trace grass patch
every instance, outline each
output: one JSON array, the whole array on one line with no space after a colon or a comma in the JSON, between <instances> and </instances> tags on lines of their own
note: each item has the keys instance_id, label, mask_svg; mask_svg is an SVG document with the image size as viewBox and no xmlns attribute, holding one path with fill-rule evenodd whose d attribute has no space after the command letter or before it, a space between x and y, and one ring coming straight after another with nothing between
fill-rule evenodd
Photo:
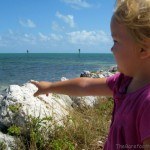
<instances>
[{"instance_id":1,"label":"grass patch","mask_svg":"<svg viewBox=\"0 0 150 150\"><path fill-rule=\"evenodd\" d=\"M5 142L0 141L0 150L6 150L7 146L5 143Z\"/></svg>"},{"instance_id":2,"label":"grass patch","mask_svg":"<svg viewBox=\"0 0 150 150\"><path fill-rule=\"evenodd\" d=\"M23 106L20 104L13 104L15 105L10 105L9 108L13 113L18 113L20 108Z\"/></svg>"},{"instance_id":3,"label":"grass patch","mask_svg":"<svg viewBox=\"0 0 150 150\"><path fill-rule=\"evenodd\" d=\"M102 149L107 136L110 122L113 104L113 100L109 98L108 100L101 100L99 104L97 104L94 108L90 108L76 109L69 114L64 120L64 126L54 124L56 125L53 126L51 125L44 127L40 125L43 124L47 121L51 122L52 125L54 123L52 118L51 117L47 117L43 119L35 118L30 117L27 127L25 127L21 134L19 132L19 142L17 142L17 146L18 150L22 149L23 150L83 150L81 149L88 150L98 150ZM14 129L9 131L10 133L14 132L18 134L18 130L16 128L12 128Z\"/></svg>"}]
</instances>

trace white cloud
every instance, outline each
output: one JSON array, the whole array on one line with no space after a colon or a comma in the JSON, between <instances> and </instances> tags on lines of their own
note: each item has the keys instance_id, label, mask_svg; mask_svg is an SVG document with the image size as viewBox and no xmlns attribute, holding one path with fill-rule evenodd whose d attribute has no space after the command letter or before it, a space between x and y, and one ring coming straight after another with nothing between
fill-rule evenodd
<instances>
[{"instance_id":1,"label":"white cloud","mask_svg":"<svg viewBox=\"0 0 150 150\"><path fill-rule=\"evenodd\" d=\"M22 42L25 43L29 43L33 45L37 44L36 43L36 41L37 39L35 35L25 33L23 36L21 34L18 38L18 41L19 39L22 44Z\"/></svg>"},{"instance_id":2,"label":"white cloud","mask_svg":"<svg viewBox=\"0 0 150 150\"><path fill-rule=\"evenodd\" d=\"M54 21L53 20L51 27L53 31L63 31L64 29L64 27L59 26L59 24Z\"/></svg>"},{"instance_id":3,"label":"white cloud","mask_svg":"<svg viewBox=\"0 0 150 150\"><path fill-rule=\"evenodd\" d=\"M39 32L38 36L39 34L39 40L42 41L46 41L44 42L51 41L59 41L64 37L61 35L59 35L52 33L49 35L44 35L43 33Z\"/></svg>"},{"instance_id":4,"label":"white cloud","mask_svg":"<svg viewBox=\"0 0 150 150\"><path fill-rule=\"evenodd\" d=\"M67 33L69 42L73 44L78 44L93 45L103 43L103 44L110 43L111 41L111 37L107 35L104 31L88 31L84 30L82 31L78 31Z\"/></svg>"},{"instance_id":5,"label":"white cloud","mask_svg":"<svg viewBox=\"0 0 150 150\"><path fill-rule=\"evenodd\" d=\"M36 45L47 44L54 45L52 44L56 44L60 45L58 44L63 38L63 36L59 34L49 33L51 34L44 34L40 32L38 34L24 33L14 32L13 30L11 33L9 29L8 32L6 34L0 35L0 47L15 47L15 46L17 47L25 45Z\"/></svg>"},{"instance_id":6,"label":"white cloud","mask_svg":"<svg viewBox=\"0 0 150 150\"><path fill-rule=\"evenodd\" d=\"M0 36L0 47L6 47L7 45L6 41L5 43L2 36Z\"/></svg>"},{"instance_id":7,"label":"white cloud","mask_svg":"<svg viewBox=\"0 0 150 150\"><path fill-rule=\"evenodd\" d=\"M8 30L9 34L13 34L13 31L10 29Z\"/></svg>"},{"instance_id":8,"label":"white cloud","mask_svg":"<svg viewBox=\"0 0 150 150\"><path fill-rule=\"evenodd\" d=\"M63 36L61 35L51 34L50 36L52 40L59 41L63 39Z\"/></svg>"},{"instance_id":9,"label":"white cloud","mask_svg":"<svg viewBox=\"0 0 150 150\"><path fill-rule=\"evenodd\" d=\"M61 0L64 2L71 5L71 7L76 8L88 8L93 6L90 4L85 0Z\"/></svg>"},{"instance_id":10,"label":"white cloud","mask_svg":"<svg viewBox=\"0 0 150 150\"><path fill-rule=\"evenodd\" d=\"M38 33L40 41L48 41L49 39L49 37L40 32L39 31L39 35Z\"/></svg>"},{"instance_id":11,"label":"white cloud","mask_svg":"<svg viewBox=\"0 0 150 150\"><path fill-rule=\"evenodd\" d=\"M32 20L28 19L26 20L19 20L19 23L24 27L35 28L36 26L36 25Z\"/></svg>"},{"instance_id":12,"label":"white cloud","mask_svg":"<svg viewBox=\"0 0 150 150\"><path fill-rule=\"evenodd\" d=\"M69 26L73 28L74 26L75 28L74 17L71 15L63 15L59 12L56 12L56 16L61 19L66 23L70 25Z\"/></svg>"},{"instance_id":13,"label":"white cloud","mask_svg":"<svg viewBox=\"0 0 150 150\"><path fill-rule=\"evenodd\" d=\"M22 33L17 32L10 30L8 30L8 33L6 33L1 36L2 38L0 44L1 42L0 47L5 47L9 49L11 48L12 49L17 47L18 48L22 47L26 45L34 45L38 42L36 42L37 40L36 36L32 34Z\"/></svg>"},{"instance_id":14,"label":"white cloud","mask_svg":"<svg viewBox=\"0 0 150 150\"><path fill-rule=\"evenodd\" d=\"M45 34L47 33L38 32L37 34L27 33L18 32L10 30L8 30L8 32L1 35L0 36L0 48L9 50L11 49L13 50L18 49L18 51L21 51L27 48L31 49L36 51L37 49L42 50L54 50L62 52L62 51L66 51L78 49L79 47L83 50L88 51L94 50L92 49L99 51L97 50L103 51L104 49L106 50L108 49L109 50L112 43L111 37L108 35L103 31L94 31L96 30L89 31L85 30L70 32L65 34L63 33L55 34L57 33L51 33Z\"/></svg>"}]
</instances>

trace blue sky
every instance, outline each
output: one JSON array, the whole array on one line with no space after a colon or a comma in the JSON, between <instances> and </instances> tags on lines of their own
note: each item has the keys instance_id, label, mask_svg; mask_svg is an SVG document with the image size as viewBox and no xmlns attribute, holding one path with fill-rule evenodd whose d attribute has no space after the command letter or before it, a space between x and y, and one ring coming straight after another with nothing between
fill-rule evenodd
<instances>
[{"instance_id":1,"label":"blue sky","mask_svg":"<svg viewBox=\"0 0 150 150\"><path fill-rule=\"evenodd\" d=\"M77 52L79 48L84 53L109 53L112 43L111 35L110 30L110 21L114 8L115 0L0 0L0 53L24 53L28 49L32 53L72 53Z\"/></svg>"}]
</instances>

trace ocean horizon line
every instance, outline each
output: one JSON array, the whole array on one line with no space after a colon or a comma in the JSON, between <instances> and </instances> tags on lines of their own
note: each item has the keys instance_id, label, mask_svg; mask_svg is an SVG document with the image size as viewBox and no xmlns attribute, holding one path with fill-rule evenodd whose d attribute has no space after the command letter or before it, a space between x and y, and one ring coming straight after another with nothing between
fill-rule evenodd
<instances>
[{"instance_id":1,"label":"ocean horizon line","mask_svg":"<svg viewBox=\"0 0 150 150\"><path fill-rule=\"evenodd\" d=\"M30 53L22 52L13 52L15 53L11 52L13 53L5 52L7 53L0 53L1 54L113 54L111 52L109 53L97 53L93 52L95 53L89 52L88 53L84 52L80 53L76 52L77 53L73 52L75 53L71 52L73 53L65 52L49 52L51 53L46 52L42 53L38 52L37 53L31 52L33 53L29 52Z\"/></svg>"}]
</instances>

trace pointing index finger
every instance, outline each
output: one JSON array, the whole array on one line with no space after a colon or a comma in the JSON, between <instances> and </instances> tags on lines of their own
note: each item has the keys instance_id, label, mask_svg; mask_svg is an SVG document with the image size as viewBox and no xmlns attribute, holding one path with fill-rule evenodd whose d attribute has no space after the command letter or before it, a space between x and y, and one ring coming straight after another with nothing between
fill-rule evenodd
<instances>
[{"instance_id":1,"label":"pointing index finger","mask_svg":"<svg viewBox=\"0 0 150 150\"><path fill-rule=\"evenodd\" d=\"M30 83L35 84L33 85L37 86L39 82L34 80L31 80Z\"/></svg>"}]
</instances>

